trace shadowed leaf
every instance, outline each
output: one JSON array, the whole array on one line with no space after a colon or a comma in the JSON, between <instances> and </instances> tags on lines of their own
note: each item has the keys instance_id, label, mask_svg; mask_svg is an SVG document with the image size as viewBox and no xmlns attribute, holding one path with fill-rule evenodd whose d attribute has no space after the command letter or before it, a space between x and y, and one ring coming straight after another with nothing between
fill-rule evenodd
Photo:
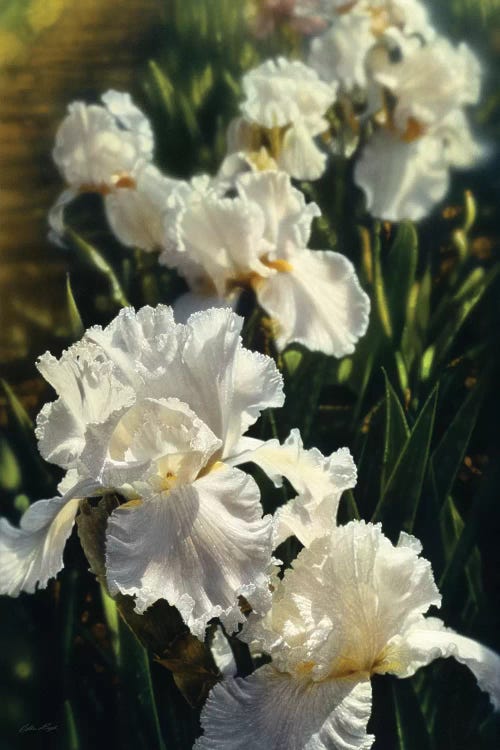
<instances>
[{"instance_id":1,"label":"shadowed leaf","mask_svg":"<svg viewBox=\"0 0 500 750\"><path fill-rule=\"evenodd\" d=\"M384 450L382 465L381 484L381 492L383 493L388 479L391 475L398 460L410 436L410 432L402 406L384 370L385 386L385 427Z\"/></svg>"},{"instance_id":2,"label":"shadowed leaf","mask_svg":"<svg viewBox=\"0 0 500 750\"><path fill-rule=\"evenodd\" d=\"M482 378L481 382L474 387L457 412L430 458L430 471L437 498L443 502L451 492L453 485L464 458L472 432L475 426L478 415L485 393L486 378Z\"/></svg>"},{"instance_id":3,"label":"shadowed leaf","mask_svg":"<svg viewBox=\"0 0 500 750\"><path fill-rule=\"evenodd\" d=\"M418 236L414 226L411 222L405 221L399 226L385 263L384 281L387 292L387 301L390 312L394 338L396 342L400 341L407 318L407 306L411 288L414 283L418 259Z\"/></svg>"},{"instance_id":4,"label":"shadowed leaf","mask_svg":"<svg viewBox=\"0 0 500 750\"><path fill-rule=\"evenodd\" d=\"M421 495L429 454L430 444L433 431L438 390L436 386L421 411L418 418L386 484L385 488L373 516L373 521L383 521L385 532L390 538L395 539L401 530L412 533L415 519Z\"/></svg>"}]
</instances>

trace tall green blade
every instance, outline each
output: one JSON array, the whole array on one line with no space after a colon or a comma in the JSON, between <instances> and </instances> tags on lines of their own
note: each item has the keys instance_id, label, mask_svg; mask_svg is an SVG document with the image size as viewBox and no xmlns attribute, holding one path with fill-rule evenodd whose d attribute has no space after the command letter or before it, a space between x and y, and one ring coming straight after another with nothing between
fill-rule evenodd
<instances>
[{"instance_id":1,"label":"tall green blade","mask_svg":"<svg viewBox=\"0 0 500 750\"><path fill-rule=\"evenodd\" d=\"M394 341L399 342L406 322L407 314L407 302L414 282L418 259L418 236L414 226L410 221L401 222L387 257L385 265L384 278L393 329Z\"/></svg>"},{"instance_id":2,"label":"tall green blade","mask_svg":"<svg viewBox=\"0 0 500 750\"><path fill-rule=\"evenodd\" d=\"M436 410L438 390L437 385L433 390L423 408L416 422L395 466L373 515L373 521L382 521L385 531L392 540L396 538L401 530L412 533L418 508L427 466Z\"/></svg>"},{"instance_id":3,"label":"tall green blade","mask_svg":"<svg viewBox=\"0 0 500 750\"><path fill-rule=\"evenodd\" d=\"M381 479L381 491L383 494L388 479L391 475L400 456L410 436L410 432L402 406L389 380L386 372L384 370L385 388L385 425L384 448Z\"/></svg>"},{"instance_id":4,"label":"tall green blade","mask_svg":"<svg viewBox=\"0 0 500 750\"><path fill-rule=\"evenodd\" d=\"M454 482L464 458L471 435L476 423L479 412L485 393L485 387L487 378L483 378L481 382L474 387L457 412L433 453L430 459L430 471L432 480L434 484L436 496L441 503L446 499L451 492Z\"/></svg>"}]
</instances>

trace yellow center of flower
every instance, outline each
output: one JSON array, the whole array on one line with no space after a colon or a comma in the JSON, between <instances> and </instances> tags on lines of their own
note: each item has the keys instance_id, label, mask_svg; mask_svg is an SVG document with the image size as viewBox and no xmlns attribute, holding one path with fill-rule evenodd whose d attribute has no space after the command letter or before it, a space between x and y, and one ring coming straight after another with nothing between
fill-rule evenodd
<instances>
[{"instance_id":1,"label":"yellow center of flower","mask_svg":"<svg viewBox=\"0 0 500 750\"><path fill-rule=\"evenodd\" d=\"M384 647L377 657L373 661L369 660L365 662L355 657L340 657L336 659L330 672L321 681L353 678L354 679L368 679L376 674L384 674L388 672L397 674L400 669L401 665L394 652L390 647ZM300 678L310 677L313 670L316 665L314 661L305 661L298 664L295 669L296 676Z\"/></svg>"},{"instance_id":2,"label":"yellow center of flower","mask_svg":"<svg viewBox=\"0 0 500 750\"><path fill-rule=\"evenodd\" d=\"M112 193L114 189L136 189L136 180L126 173L114 174L111 181L113 186L111 186L105 183L100 183L96 184L92 183L83 183L79 188L79 193L96 193L102 196L106 196Z\"/></svg>"},{"instance_id":3,"label":"yellow center of flower","mask_svg":"<svg viewBox=\"0 0 500 750\"><path fill-rule=\"evenodd\" d=\"M235 276L228 280L226 285L227 289L227 293L236 288L244 287L256 289L265 279L257 272L252 271L247 273L243 273ZM280 273L288 273L293 271L293 266L288 261L281 259L271 260L266 256L260 257L260 260L263 265Z\"/></svg>"},{"instance_id":4,"label":"yellow center of flower","mask_svg":"<svg viewBox=\"0 0 500 750\"><path fill-rule=\"evenodd\" d=\"M167 471L167 472L162 479L161 483L161 487L162 491L168 492L172 489L175 484L177 478L176 474L171 471Z\"/></svg>"},{"instance_id":5,"label":"yellow center of flower","mask_svg":"<svg viewBox=\"0 0 500 750\"><path fill-rule=\"evenodd\" d=\"M409 144L421 138L426 132L426 126L412 116L408 117L404 131L403 131L395 124L394 113L396 103L388 92L384 92L382 109L376 114L375 118L379 125L383 126L390 132L398 137L404 142Z\"/></svg>"}]
</instances>

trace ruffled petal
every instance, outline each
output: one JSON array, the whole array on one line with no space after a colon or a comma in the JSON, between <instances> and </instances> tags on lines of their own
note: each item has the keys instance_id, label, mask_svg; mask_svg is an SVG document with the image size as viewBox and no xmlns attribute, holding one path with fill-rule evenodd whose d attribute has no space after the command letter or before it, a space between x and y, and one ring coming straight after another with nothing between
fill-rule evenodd
<instances>
[{"instance_id":1,"label":"ruffled petal","mask_svg":"<svg viewBox=\"0 0 500 750\"><path fill-rule=\"evenodd\" d=\"M369 319L370 300L361 287L353 266L343 255L329 251L317 251L303 250L290 257L291 271L280 272L262 282L256 290L259 303L278 323L276 342L280 350L292 342L302 343L307 348L337 357L342 357L353 353L357 341L366 331Z\"/></svg>"},{"instance_id":2,"label":"ruffled petal","mask_svg":"<svg viewBox=\"0 0 500 750\"><path fill-rule=\"evenodd\" d=\"M249 677L228 679L213 688L202 712L201 719L204 735L198 739L194 746L196 750L319 750L369 750L375 738L365 732L371 712L371 687L369 681L357 682L350 680L330 680L317 684L296 680L275 670L270 664L261 668Z\"/></svg>"},{"instance_id":3,"label":"ruffled petal","mask_svg":"<svg viewBox=\"0 0 500 750\"><path fill-rule=\"evenodd\" d=\"M445 658L452 657L469 668L476 678L479 687L489 695L492 704L496 710L500 710L500 656L471 638L464 637L445 627L442 621L436 618L428 618L405 633L400 655L400 662L395 673L400 677L407 677L413 675L420 667L425 666L438 658Z\"/></svg>"},{"instance_id":4,"label":"ruffled petal","mask_svg":"<svg viewBox=\"0 0 500 750\"><path fill-rule=\"evenodd\" d=\"M376 43L376 39L371 29L372 21L370 14L366 12L354 10L337 18L328 31L312 41L308 64L316 70L321 79L327 82L340 84L344 90L350 91L356 86L363 88L367 85L366 58L369 51Z\"/></svg>"},{"instance_id":5,"label":"ruffled petal","mask_svg":"<svg viewBox=\"0 0 500 750\"><path fill-rule=\"evenodd\" d=\"M144 114L133 102L129 94L124 92L120 92L113 90L109 90L100 98L108 110L122 127L134 135L137 140L138 148L143 157L149 161L153 157L154 138L152 129L149 121Z\"/></svg>"},{"instance_id":6,"label":"ruffled petal","mask_svg":"<svg viewBox=\"0 0 500 750\"><path fill-rule=\"evenodd\" d=\"M444 145L439 137L428 135L410 143L404 141L386 131L380 131L375 133L365 147L355 167L354 175L356 183L366 193L367 209L373 216L392 221L400 221L404 219L420 220L430 212L435 204L442 200L448 191L449 183L449 168Z\"/></svg>"},{"instance_id":7,"label":"ruffled petal","mask_svg":"<svg viewBox=\"0 0 500 750\"><path fill-rule=\"evenodd\" d=\"M463 110L457 109L449 114L442 122L439 127L438 133L442 141L446 160L451 166L459 168L468 168L476 166L483 160L488 157L490 150L486 145L475 140L466 116Z\"/></svg>"},{"instance_id":8,"label":"ruffled petal","mask_svg":"<svg viewBox=\"0 0 500 750\"><path fill-rule=\"evenodd\" d=\"M54 402L44 405L37 418L36 434L41 454L47 460L67 469L74 467L85 443L84 437L87 424L103 422L114 410L133 403L133 391L119 379L113 365L94 344L84 339L71 346L58 360L47 352L37 361L37 368L43 376L53 387L60 397Z\"/></svg>"},{"instance_id":9,"label":"ruffled petal","mask_svg":"<svg viewBox=\"0 0 500 750\"><path fill-rule=\"evenodd\" d=\"M240 177L237 181L237 190L241 196L259 206L265 217L265 226L264 233L271 246L271 258L286 258L291 248L306 247L309 241L313 219L321 215L319 207L313 202L306 204L303 193L292 186L289 175L283 172L271 171L248 173Z\"/></svg>"},{"instance_id":10,"label":"ruffled petal","mask_svg":"<svg viewBox=\"0 0 500 750\"><path fill-rule=\"evenodd\" d=\"M228 630L232 631L245 619L239 609L237 597L258 589L266 590L271 556L271 522L269 517L262 518L259 490L252 478L237 470L222 466L193 483L148 500L138 507L123 507L114 511L108 522L106 553L107 580L111 593L120 592L136 596L136 611L143 612L161 597L178 608L184 620L194 634L202 639L207 622L214 617L220 617Z\"/></svg>"},{"instance_id":11,"label":"ruffled petal","mask_svg":"<svg viewBox=\"0 0 500 750\"><path fill-rule=\"evenodd\" d=\"M182 349L182 358L178 364L178 370L169 369L169 376L175 383L176 396L190 405L193 410L224 442L220 453L224 458L230 456L234 445L250 425L257 419L262 409L282 405L284 401L282 377L270 357L242 348L240 335L243 320L228 309L212 309L190 316L185 331L186 336Z\"/></svg>"},{"instance_id":12,"label":"ruffled petal","mask_svg":"<svg viewBox=\"0 0 500 750\"><path fill-rule=\"evenodd\" d=\"M307 666L307 676L313 680L358 676L395 671L401 660L400 651L407 631L423 621L423 615L431 605L440 605L440 598L429 561L419 557L421 546L413 537L404 534L396 547L384 536L379 526L354 520L347 525L337 527L327 536L317 539L301 552L274 591L272 609L262 618L251 615L241 637L248 642L260 644L263 651L270 654L277 668L300 677Z\"/></svg>"},{"instance_id":13,"label":"ruffled petal","mask_svg":"<svg viewBox=\"0 0 500 750\"><path fill-rule=\"evenodd\" d=\"M68 107L68 114L59 127L53 152L54 161L68 184L77 191L81 189L92 190L113 189L117 180L123 175L132 175L136 167L145 160L142 148L142 138L137 138L135 134L119 128L113 115L102 106L88 105L82 102L75 102Z\"/></svg>"},{"instance_id":14,"label":"ruffled petal","mask_svg":"<svg viewBox=\"0 0 500 750\"><path fill-rule=\"evenodd\" d=\"M182 328L175 324L171 307L161 304L153 308L147 305L136 312L133 308L123 308L105 329L100 326L95 326L87 330L84 340L98 345L103 355L113 363L115 370L125 382L130 383L136 390L140 390L142 383L160 375L178 355L178 341ZM165 391L159 397L175 395ZM154 395L149 391L148 396Z\"/></svg>"},{"instance_id":15,"label":"ruffled petal","mask_svg":"<svg viewBox=\"0 0 500 750\"><path fill-rule=\"evenodd\" d=\"M265 62L245 74L242 81L243 90L246 98L241 107L243 118L267 128L282 127L300 121L306 125L312 136L326 130L327 124L323 118L325 113L336 99L336 89L320 80L316 71L299 61L280 57Z\"/></svg>"},{"instance_id":16,"label":"ruffled petal","mask_svg":"<svg viewBox=\"0 0 500 750\"><path fill-rule=\"evenodd\" d=\"M284 136L281 150L278 159L278 166L294 178L300 180L315 180L320 178L325 171L327 158L327 154L320 150L310 133L303 123L298 122L292 127L288 129Z\"/></svg>"},{"instance_id":17,"label":"ruffled petal","mask_svg":"<svg viewBox=\"0 0 500 750\"><path fill-rule=\"evenodd\" d=\"M191 196L184 206L179 209L179 215L172 225L171 232L175 232L175 242L178 252L177 256L171 255L170 259L188 279L192 286L196 283L197 277L204 274L214 286L220 296L224 296L230 284L237 283L239 278L244 278L253 272L265 276L271 272L259 259L271 249L263 237L264 227L264 217L258 205L240 198L221 198L216 191L210 189L202 191L193 189Z\"/></svg>"},{"instance_id":18,"label":"ruffled petal","mask_svg":"<svg viewBox=\"0 0 500 750\"><path fill-rule=\"evenodd\" d=\"M261 441L254 441L244 438L237 446L231 462L234 466L253 461L272 479L276 486L281 486L283 476L292 484L298 495L276 511L273 523L274 530L273 543L275 547L293 534L306 546L319 537L330 533L336 524L338 506L342 492L355 486L357 481L357 470L348 448L341 448L328 457L323 456L316 448L305 450L298 430L293 430L282 446L277 440Z\"/></svg>"},{"instance_id":19,"label":"ruffled petal","mask_svg":"<svg viewBox=\"0 0 500 750\"><path fill-rule=\"evenodd\" d=\"M145 307L136 313L133 309L124 309L104 331L99 326L89 330L85 336L100 345L106 354L138 390L144 389L144 395L151 398L175 397L187 404L224 444L223 455L229 455L233 445L264 408L282 405L284 400L282 380L272 358L243 349L240 336L243 320L228 309L212 309L191 315L186 325L176 325L170 308L160 304L156 309Z\"/></svg>"},{"instance_id":20,"label":"ruffled petal","mask_svg":"<svg viewBox=\"0 0 500 750\"><path fill-rule=\"evenodd\" d=\"M63 496L35 502L26 510L21 519L19 528L14 527L5 519L0 519L0 594L16 596L22 591L33 593L37 587L45 588L49 580L57 575L63 566L63 551L73 526L79 503L79 498L92 494L98 487L95 482L87 481L78 484Z\"/></svg>"},{"instance_id":21,"label":"ruffled petal","mask_svg":"<svg viewBox=\"0 0 500 750\"><path fill-rule=\"evenodd\" d=\"M147 164L137 172L135 179L135 187L118 189L105 197L105 205L106 213L111 229L120 242L129 247L136 247L148 252L161 250L163 246L165 233L164 224L168 200L173 191L177 187L178 181L166 177L153 165Z\"/></svg>"},{"instance_id":22,"label":"ruffled petal","mask_svg":"<svg viewBox=\"0 0 500 750\"><path fill-rule=\"evenodd\" d=\"M402 61L396 64L389 64L376 73L376 80L391 92L397 101L394 114L396 124L402 134L406 131L409 121L413 120L425 126L430 126L442 120L452 111L460 107L477 103L480 95L481 69L479 62L465 42L455 48L447 39L440 37L429 44L414 48L413 53L403 57Z\"/></svg>"},{"instance_id":23,"label":"ruffled petal","mask_svg":"<svg viewBox=\"0 0 500 750\"><path fill-rule=\"evenodd\" d=\"M221 446L221 442L187 405L176 398L146 398L137 401L133 406L114 412L106 422L96 425L90 425L85 434L86 445L80 458L81 473L98 478L102 485L114 488L127 496L135 497L163 491L193 481L215 452Z\"/></svg>"}]
</instances>

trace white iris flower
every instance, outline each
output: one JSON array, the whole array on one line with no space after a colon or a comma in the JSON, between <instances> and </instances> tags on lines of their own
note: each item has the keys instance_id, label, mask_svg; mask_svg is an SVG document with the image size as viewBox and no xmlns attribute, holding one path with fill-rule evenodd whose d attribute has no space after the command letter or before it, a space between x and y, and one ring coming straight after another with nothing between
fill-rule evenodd
<instances>
[{"instance_id":1,"label":"white iris flower","mask_svg":"<svg viewBox=\"0 0 500 750\"><path fill-rule=\"evenodd\" d=\"M107 217L114 234L126 245L151 251L160 249L163 236L163 211L172 189L178 185L178 181L167 178L152 164L154 141L150 123L144 115L133 103L129 95L111 90L102 96L103 106L75 102L69 105L68 114L57 131L53 158L68 186L56 202L49 215L49 222L56 238L64 233L63 213L65 206L80 193L94 192L103 195Z\"/></svg>"},{"instance_id":2,"label":"white iris flower","mask_svg":"<svg viewBox=\"0 0 500 750\"><path fill-rule=\"evenodd\" d=\"M482 157L483 149L473 138L462 107L478 103L481 71L479 63L465 43L455 48L445 39L440 38L427 45L408 45L402 60L392 65L388 60L374 72L375 81L388 93L394 103L380 117L380 127L368 141L355 167L355 181L365 192L368 210L375 216L394 221L405 219L419 220L426 216L448 191L450 167L471 167Z\"/></svg>"},{"instance_id":3,"label":"white iris flower","mask_svg":"<svg viewBox=\"0 0 500 750\"><path fill-rule=\"evenodd\" d=\"M282 380L272 358L244 349L239 336L243 320L227 309L214 309L192 316L185 325L175 324L170 307L124 309L107 328L93 327L58 360L47 353L38 361L38 369L58 393L58 399L43 408L38 418L37 434L42 455L68 472L60 487L62 496L34 503L22 517L20 528L14 528L4 519L0 519L0 592L12 595L42 587L62 568L62 553L78 510L78 498L115 490L127 501L113 512L107 524L106 565L108 587L113 594L119 591L135 596L137 612L143 612L160 597L177 607L192 632L202 638L207 621L218 615L230 631L244 618L238 607L238 595L246 596L258 612L266 605L272 548L272 518L262 516L259 490L253 478L235 466L253 460L252 454L269 446L268 470L276 481L279 474L287 476L298 492L308 492L319 499L326 486L324 474L328 469L312 451L297 450L291 461L289 446L243 437L262 409L283 405Z\"/></svg>"},{"instance_id":4,"label":"white iris flower","mask_svg":"<svg viewBox=\"0 0 500 750\"><path fill-rule=\"evenodd\" d=\"M358 2L348 2L330 3L330 13L331 25L323 34L312 40L308 63L319 75L322 80L339 85L341 91L348 93L357 88L370 96L370 53L378 47L385 44L395 32L405 39L417 34L420 39L433 39L435 32L429 22L426 9L416 0L358 0Z\"/></svg>"},{"instance_id":5,"label":"white iris flower","mask_svg":"<svg viewBox=\"0 0 500 750\"><path fill-rule=\"evenodd\" d=\"M265 149L270 162L297 179L312 180L317 179L324 173L327 155L318 148L314 139L328 129L328 122L325 117L327 111L336 100L336 87L321 81L315 71L300 61L291 61L280 57L265 62L245 74L241 80L245 99L241 106L242 117L230 124L228 138L229 152L241 151L262 162L261 149Z\"/></svg>"},{"instance_id":6,"label":"white iris flower","mask_svg":"<svg viewBox=\"0 0 500 750\"><path fill-rule=\"evenodd\" d=\"M240 637L272 657L272 661L247 678L227 678L212 690L201 716L204 735L194 745L200 750L329 750L368 750L375 740L366 730L371 711L370 677L375 674L392 674L401 678L410 677L421 667L440 657L453 657L470 669L477 679L480 688L488 692L495 708L500 708L500 658L487 648L446 628L440 619L424 616L431 605L439 606L441 600L429 562L420 557L421 545L414 537L402 534L396 547L383 535L380 526L354 521L314 542L300 553L294 564L274 590L272 608L263 618L251 615Z\"/></svg>"},{"instance_id":7,"label":"white iris flower","mask_svg":"<svg viewBox=\"0 0 500 750\"><path fill-rule=\"evenodd\" d=\"M357 340L366 332L370 306L369 299L361 288L352 264L341 254L325 250L311 250L307 248L313 218L320 213L315 203L306 204L302 193L293 187L287 174L275 171L242 174L235 182L236 197L222 197L208 180L196 179L188 196L183 189L175 208L167 216L168 247L160 257L161 262L179 269L197 294L181 300L183 310L204 307L203 294L207 295L210 303L213 295L234 304L238 288L252 287L260 304L276 323L275 337L278 348L282 349L292 341L301 343L309 349L340 357L353 353Z\"/></svg>"}]
</instances>

